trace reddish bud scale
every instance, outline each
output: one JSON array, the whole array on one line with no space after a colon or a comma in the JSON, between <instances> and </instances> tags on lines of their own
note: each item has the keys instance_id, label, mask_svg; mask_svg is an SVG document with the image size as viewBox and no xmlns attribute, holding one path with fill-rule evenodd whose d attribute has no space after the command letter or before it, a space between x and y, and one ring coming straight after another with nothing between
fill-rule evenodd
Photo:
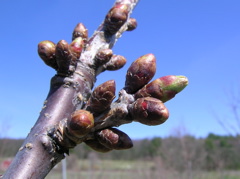
<instances>
[{"instance_id":1,"label":"reddish bud scale","mask_svg":"<svg viewBox=\"0 0 240 179\"><path fill-rule=\"evenodd\" d=\"M104 111L109 108L112 102L115 97L115 89L116 89L115 85L115 81L114 80L110 80L100 85L94 89L93 93L92 93L90 98L89 101L90 110L94 113L100 113Z\"/></svg>"},{"instance_id":2,"label":"reddish bud scale","mask_svg":"<svg viewBox=\"0 0 240 179\"><path fill-rule=\"evenodd\" d=\"M128 22L127 23L127 31L131 31L136 29L137 25L137 22L135 18L129 18Z\"/></svg>"},{"instance_id":3,"label":"reddish bud scale","mask_svg":"<svg viewBox=\"0 0 240 179\"><path fill-rule=\"evenodd\" d=\"M84 47L84 42L82 38L81 37L77 37L75 40L74 39L70 45L69 44L69 49L72 56L71 63L72 61L72 65L75 65L76 64L76 60L78 60Z\"/></svg>"},{"instance_id":4,"label":"reddish bud scale","mask_svg":"<svg viewBox=\"0 0 240 179\"><path fill-rule=\"evenodd\" d=\"M111 49L103 49L101 50L96 54L95 59L95 64L97 67L106 63L109 61L110 61L110 60L113 55L113 53Z\"/></svg>"},{"instance_id":5,"label":"reddish bud scale","mask_svg":"<svg viewBox=\"0 0 240 179\"><path fill-rule=\"evenodd\" d=\"M106 16L104 23L104 29L107 34L112 35L116 33L126 21L127 21L129 8L128 5L124 4L117 4L111 9L110 10Z\"/></svg>"},{"instance_id":6,"label":"reddish bud scale","mask_svg":"<svg viewBox=\"0 0 240 179\"><path fill-rule=\"evenodd\" d=\"M80 23L78 24L77 25L74 30L72 36L72 40L75 41L73 40L79 37L83 37L82 38L84 41L85 43L88 37L88 31L86 27L81 23Z\"/></svg>"},{"instance_id":7,"label":"reddish bud scale","mask_svg":"<svg viewBox=\"0 0 240 179\"><path fill-rule=\"evenodd\" d=\"M156 71L156 60L154 55L152 54L148 54L143 56L142 56L132 63L127 72L125 86L125 90L129 93L134 93L145 85L151 80L154 75Z\"/></svg>"},{"instance_id":8,"label":"reddish bud scale","mask_svg":"<svg viewBox=\"0 0 240 179\"><path fill-rule=\"evenodd\" d=\"M128 135L121 131L115 128L111 128L109 129L105 129L101 131L96 134L97 138L100 143L108 148L118 150L128 149L132 147L133 145L132 141L131 140Z\"/></svg>"},{"instance_id":9,"label":"reddish bud scale","mask_svg":"<svg viewBox=\"0 0 240 179\"><path fill-rule=\"evenodd\" d=\"M118 55L113 55L109 62L107 62L104 66L105 69L110 71L114 71L119 69L123 67L126 63L126 58L122 56Z\"/></svg>"},{"instance_id":10,"label":"reddish bud scale","mask_svg":"<svg viewBox=\"0 0 240 179\"><path fill-rule=\"evenodd\" d=\"M157 99L149 97L145 97L147 98L140 98L136 100L133 104L129 106L130 113L133 118L133 120L137 121L143 124L150 125L158 125L163 123L168 119L169 115L169 113L167 109L161 101Z\"/></svg>"},{"instance_id":11,"label":"reddish bud scale","mask_svg":"<svg viewBox=\"0 0 240 179\"><path fill-rule=\"evenodd\" d=\"M77 111L76 111L72 114L70 119L67 124L68 126L68 132L76 137L81 137L85 135L90 132L90 131L94 125L94 118L92 114L88 111L84 110L79 110Z\"/></svg>"},{"instance_id":12,"label":"reddish bud scale","mask_svg":"<svg viewBox=\"0 0 240 179\"><path fill-rule=\"evenodd\" d=\"M86 140L85 142L89 147L98 152L105 153L110 151L113 149L108 148L100 143L97 139L92 139L90 140Z\"/></svg>"},{"instance_id":13,"label":"reddish bud scale","mask_svg":"<svg viewBox=\"0 0 240 179\"><path fill-rule=\"evenodd\" d=\"M58 68L58 67L55 56L55 44L53 42L46 40L47 41L43 41L38 44L38 53L41 58L44 62L45 64L57 70Z\"/></svg>"}]
</instances>

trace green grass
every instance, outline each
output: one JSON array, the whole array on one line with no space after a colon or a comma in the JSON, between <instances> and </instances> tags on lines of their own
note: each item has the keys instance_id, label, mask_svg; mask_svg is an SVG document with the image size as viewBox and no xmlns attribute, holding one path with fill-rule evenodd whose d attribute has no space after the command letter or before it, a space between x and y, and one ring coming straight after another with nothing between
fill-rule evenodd
<instances>
[{"instance_id":1,"label":"green grass","mask_svg":"<svg viewBox=\"0 0 240 179\"><path fill-rule=\"evenodd\" d=\"M214 171L210 172L204 171L190 171L180 172L163 169L159 166L155 166L156 163L149 161L122 161L100 160L83 160L79 161L75 161L74 166L72 166L72 169L68 169L67 174L67 179L240 179L240 171ZM61 179L61 164L58 167L52 170L50 174L45 179Z\"/></svg>"}]
</instances>

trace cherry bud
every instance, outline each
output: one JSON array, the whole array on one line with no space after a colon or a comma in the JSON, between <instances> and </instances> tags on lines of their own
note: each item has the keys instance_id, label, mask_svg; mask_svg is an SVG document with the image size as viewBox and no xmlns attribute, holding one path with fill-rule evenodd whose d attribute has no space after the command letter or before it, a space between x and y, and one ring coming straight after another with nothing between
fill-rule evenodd
<instances>
[{"instance_id":1,"label":"cherry bud","mask_svg":"<svg viewBox=\"0 0 240 179\"><path fill-rule=\"evenodd\" d=\"M105 153L110 151L113 149L108 148L100 143L97 139L90 139L92 140L88 140L84 141L86 144L94 150L98 152L99 152Z\"/></svg>"},{"instance_id":2,"label":"cherry bud","mask_svg":"<svg viewBox=\"0 0 240 179\"><path fill-rule=\"evenodd\" d=\"M162 101L163 102L165 102L173 98L178 93L184 89L188 84L188 80L187 78L183 76L179 76L169 75L170 76L165 76L155 80L150 83L146 85L135 94L135 99L145 97L153 97L158 99Z\"/></svg>"},{"instance_id":3,"label":"cherry bud","mask_svg":"<svg viewBox=\"0 0 240 179\"><path fill-rule=\"evenodd\" d=\"M137 25L137 22L135 18L129 18L128 22L127 23L127 31L131 31L135 29L136 29Z\"/></svg>"},{"instance_id":4,"label":"cherry bud","mask_svg":"<svg viewBox=\"0 0 240 179\"><path fill-rule=\"evenodd\" d=\"M118 55L113 55L109 62L104 65L105 69L110 71L114 71L119 69L123 67L126 63L126 58L122 56Z\"/></svg>"},{"instance_id":5,"label":"cherry bud","mask_svg":"<svg viewBox=\"0 0 240 179\"><path fill-rule=\"evenodd\" d=\"M86 44L86 41L88 37L88 31L86 27L81 23L78 23L73 32L72 37L72 41L75 41L73 40L79 37L83 37L82 38Z\"/></svg>"},{"instance_id":6,"label":"cherry bud","mask_svg":"<svg viewBox=\"0 0 240 179\"><path fill-rule=\"evenodd\" d=\"M58 72L61 73L67 74L69 70L70 65L71 57L69 49L69 45L68 44L65 40L60 40L62 41L59 41L56 47L56 56L57 62L59 69L58 67Z\"/></svg>"},{"instance_id":7,"label":"cherry bud","mask_svg":"<svg viewBox=\"0 0 240 179\"><path fill-rule=\"evenodd\" d=\"M130 114L133 119L134 120L139 122L143 124L150 125L158 125L163 123L168 119L169 115L169 113L167 109L163 103L159 100L155 98L149 97L145 97L147 98L140 98L136 100L133 104L129 105L129 108Z\"/></svg>"},{"instance_id":8,"label":"cherry bud","mask_svg":"<svg viewBox=\"0 0 240 179\"><path fill-rule=\"evenodd\" d=\"M45 64L57 70L58 68L55 56L55 44L53 42L46 40L47 41L43 41L38 44L38 53L41 58L44 62Z\"/></svg>"},{"instance_id":9,"label":"cherry bud","mask_svg":"<svg viewBox=\"0 0 240 179\"><path fill-rule=\"evenodd\" d=\"M89 101L90 110L94 113L100 113L104 111L108 108L109 108L112 102L115 97L115 89L116 89L115 85L115 81L113 80L108 80L110 81L105 82L94 89L93 93L92 93L90 98Z\"/></svg>"},{"instance_id":10,"label":"cherry bud","mask_svg":"<svg viewBox=\"0 0 240 179\"><path fill-rule=\"evenodd\" d=\"M125 90L129 93L134 93L145 85L151 80L154 75L156 71L156 59L154 55L152 54L148 54L143 56L142 56L132 63L128 70L126 75Z\"/></svg>"},{"instance_id":11,"label":"cherry bud","mask_svg":"<svg viewBox=\"0 0 240 179\"><path fill-rule=\"evenodd\" d=\"M72 114L70 119L67 124L68 126L68 132L76 137L81 137L85 135L90 132L90 131L94 125L94 118L92 114L88 111L84 110L77 110Z\"/></svg>"},{"instance_id":12,"label":"cherry bud","mask_svg":"<svg viewBox=\"0 0 240 179\"><path fill-rule=\"evenodd\" d=\"M107 147L108 148L118 150L128 149L132 147L133 145L132 141L129 137L128 135L121 131L115 128L111 128L107 129L104 129L97 133L97 138L101 144Z\"/></svg>"},{"instance_id":13,"label":"cherry bud","mask_svg":"<svg viewBox=\"0 0 240 179\"><path fill-rule=\"evenodd\" d=\"M106 16L104 23L104 29L107 34L112 35L116 33L127 20L128 16L128 12L129 10L128 5L124 4L117 4L111 9L110 10Z\"/></svg>"},{"instance_id":14,"label":"cherry bud","mask_svg":"<svg viewBox=\"0 0 240 179\"><path fill-rule=\"evenodd\" d=\"M113 55L113 53L111 49L103 49L101 50L96 54L95 59L95 64L97 67L106 63L109 61L110 61L110 60Z\"/></svg>"},{"instance_id":15,"label":"cherry bud","mask_svg":"<svg viewBox=\"0 0 240 179\"><path fill-rule=\"evenodd\" d=\"M72 57L71 60L71 64L75 66L76 64L76 62L79 58L84 47L84 42L82 38L83 37L78 37L76 38L75 38L69 46L70 52Z\"/></svg>"}]
</instances>

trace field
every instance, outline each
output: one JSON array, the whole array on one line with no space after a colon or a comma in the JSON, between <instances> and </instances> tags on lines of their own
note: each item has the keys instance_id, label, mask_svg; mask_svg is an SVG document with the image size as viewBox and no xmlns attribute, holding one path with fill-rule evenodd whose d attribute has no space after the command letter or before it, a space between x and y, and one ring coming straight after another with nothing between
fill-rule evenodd
<instances>
[{"instance_id":1,"label":"field","mask_svg":"<svg viewBox=\"0 0 240 179\"><path fill-rule=\"evenodd\" d=\"M161 168L161 163L156 167L156 162L146 161L123 161L101 160L88 160L74 161L68 161L68 165L72 168L67 170L67 178L72 179L132 179L240 179L240 171L213 171L209 172L205 171L195 171L187 170L189 171L178 172ZM45 179L61 179L61 163L56 167L51 172Z\"/></svg>"}]
</instances>

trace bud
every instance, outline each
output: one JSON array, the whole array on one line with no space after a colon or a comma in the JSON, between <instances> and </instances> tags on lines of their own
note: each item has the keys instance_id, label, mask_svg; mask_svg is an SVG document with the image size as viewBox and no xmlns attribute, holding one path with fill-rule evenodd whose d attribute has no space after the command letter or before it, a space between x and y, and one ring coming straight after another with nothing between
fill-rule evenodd
<instances>
[{"instance_id":1,"label":"bud","mask_svg":"<svg viewBox=\"0 0 240 179\"><path fill-rule=\"evenodd\" d=\"M153 97L158 99L162 101L163 102L165 102L173 98L178 93L184 89L188 84L188 80L187 78L183 76L179 76L169 75L170 76L165 76L155 80L150 83L146 85L135 94L135 99L145 97Z\"/></svg>"},{"instance_id":2,"label":"bud","mask_svg":"<svg viewBox=\"0 0 240 179\"><path fill-rule=\"evenodd\" d=\"M178 93L184 89L188 84L188 80L187 78L183 76L179 76L169 75L170 76L165 76L155 80L150 83L146 85L141 89L134 95L135 99L145 97L153 97L158 99L162 101L163 102L165 102L173 98Z\"/></svg>"},{"instance_id":3,"label":"bud","mask_svg":"<svg viewBox=\"0 0 240 179\"><path fill-rule=\"evenodd\" d=\"M129 18L128 22L127 23L127 31L131 31L136 29L137 25L137 22L135 18Z\"/></svg>"},{"instance_id":4,"label":"bud","mask_svg":"<svg viewBox=\"0 0 240 179\"><path fill-rule=\"evenodd\" d=\"M113 149L110 149L103 145L96 139L90 139L92 140L88 140L84 141L86 144L94 150L98 152L99 152L105 153L110 151Z\"/></svg>"},{"instance_id":5,"label":"bud","mask_svg":"<svg viewBox=\"0 0 240 179\"><path fill-rule=\"evenodd\" d=\"M188 84L188 79L184 76L180 76L168 75L170 76L166 76L159 78L159 83L163 92L163 96L159 99L164 102L165 102L173 98L178 93L182 91Z\"/></svg>"},{"instance_id":6,"label":"bud","mask_svg":"<svg viewBox=\"0 0 240 179\"><path fill-rule=\"evenodd\" d=\"M101 50L96 54L95 59L95 63L97 67L106 63L109 61L110 61L110 60L113 55L113 53L111 49L103 49Z\"/></svg>"},{"instance_id":7,"label":"bud","mask_svg":"<svg viewBox=\"0 0 240 179\"><path fill-rule=\"evenodd\" d=\"M156 71L156 60L154 55L152 54L148 54L143 56L142 56L132 63L127 72L125 86L125 90L129 93L134 93L141 88L151 80L154 75Z\"/></svg>"},{"instance_id":8,"label":"bud","mask_svg":"<svg viewBox=\"0 0 240 179\"><path fill-rule=\"evenodd\" d=\"M72 59L71 60L73 65L75 65L77 60L78 60L84 47L84 42L82 38L80 37L76 37L78 38L75 38L69 46L70 51L72 56Z\"/></svg>"},{"instance_id":9,"label":"bud","mask_svg":"<svg viewBox=\"0 0 240 179\"><path fill-rule=\"evenodd\" d=\"M118 150L128 149L132 147L133 145L132 141L129 137L128 135L121 131L115 128L108 128L110 129L105 129L97 133L97 138L101 144L107 147L108 148Z\"/></svg>"},{"instance_id":10,"label":"bud","mask_svg":"<svg viewBox=\"0 0 240 179\"><path fill-rule=\"evenodd\" d=\"M108 13L105 18L104 25L104 29L107 34L112 35L116 33L127 20L128 16L128 12L129 10L128 5L124 4L116 4Z\"/></svg>"},{"instance_id":11,"label":"bud","mask_svg":"<svg viewBox=\"0 0 240 179\"><path fill-rule=\"evenodd\" d=\"M38 53L41 58L44 62L45 64L57 70L58 68L55 56L55 44L53 42L46 40L47 41L43 41L38 44Z\"/></svg>"},{"instance_id":12,"label":"bud","mask_svg":"<svg viewBox=\"0 0 240 179\"><path fill-rule=\"evenodd\" d=\"M69 70L70 65L71 57L69 49L69 45L68 44L65 40L60 40L62 41L59 41L56 47L56 56L58 67L59 67L58 72L61 73L67 74Z\"/></svg>"},{"instance_id":13,"label":"bud","mask_svg":"<svg viewBox=\"0 0 240 179\"><path fill-rule=\"evenodd\" d=\"M100 113L104 111L109 108L112 102L115 97L115 82L114 80L110 80L100 85L94 89L93 93L92 93L90 98L89 101L90 110L94 113Z\"/></svg>"},{"instance_id":14,"label":"bud","mask_svg":"<svg viewBox=\"0 0 240 179\"><path fill-rule=\"evenodd\" d=\"M169 117L169 113L167 109L161 101L155 98L149 97L145 97L147 98L140 98L136 100L133 104L129 105L130 116L131 115L133 119L133 120L137 121L143 124L150 125L158 125L164 123L168 118Z\"/></svg>"},{"instance_id":15,"label":"bud","mask_svg":"<svg viewBox=\"0 0 240 179\"><path fill-rule=\"evenodd\" d=\"M90 132L90 131L94 125L94 118L92 114L88 111L84 110L78 110L74 112L73 112L70 119L67 124L68 132L72 135L76 137L81 137L85 135Z\"/></svg>"},{"instance_id":16,"label":"bud","mask_svg":"<svg viewBox=\"0 0 240 179\"><path fill-rule=\"evenodd\" d=\"M104 65L105 69L110 71L114 71L119 69L123 67L126 63L126 58L122 56L118 55L113 55L109 62Z\"/></svg>"},{"instance_id":17,"label":"bud","mask_svg":"<svg viewBox=\"0 0 240 179\"><path fill-rule=\"evenodd\" d=\"M86 41L88 37L88 31L85 26L81 23L78 23L73 32L72 36L72 40L73 42L76 38L81 37L82 37L82 38L86 44Z\"/></svg>"}]
</instances>

